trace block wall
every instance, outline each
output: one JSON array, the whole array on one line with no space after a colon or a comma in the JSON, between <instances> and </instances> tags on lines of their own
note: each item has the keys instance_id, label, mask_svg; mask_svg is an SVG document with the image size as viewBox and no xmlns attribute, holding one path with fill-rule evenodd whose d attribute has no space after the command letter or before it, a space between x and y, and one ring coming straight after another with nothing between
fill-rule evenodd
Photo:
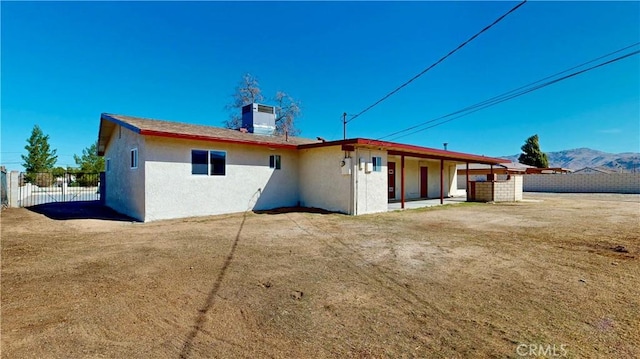
<instances>
[{"instance_id":1,"label":"block wall","mask_svg":"<svg viewBox=\"0 0 640 359\"><path fill-rule=\"evenodd\" d=\"M519 175L512 175L509 180L500 180L492 182L491 181L475 182L475 200L481 202L488 202L492 201L499 202L509 202L522 200L523 186L523 176ZM494 194L492 196L492 190Z\"/></svg>"},{"instance_id":2,"label":"block wall","mask_svg":"<svg viewBox=\"0 0 640 359\"><path fill-rule=\"evenodd\" d=\"M570 193L640 193L640 173L618 173L606 174L602 173L594 174L581 174L546 174L524 175L523 189L527 192L547 192Z\"/></svg>"}]
</instances>

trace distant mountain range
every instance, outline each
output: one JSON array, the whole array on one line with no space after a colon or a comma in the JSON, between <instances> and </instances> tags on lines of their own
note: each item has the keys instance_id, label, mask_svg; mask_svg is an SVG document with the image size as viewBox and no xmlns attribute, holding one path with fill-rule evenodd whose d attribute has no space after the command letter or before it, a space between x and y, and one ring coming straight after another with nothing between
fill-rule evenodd
<instances>
[{"instance_id":1,"label":"distant mountain range","mask_svg":"<svg viewBox=\"0 0 640 359\"><path fill-rule=\"evenodd\" d=\"M631 152L614 154L595 150L587 148L580 148L554 152L547 152L549 163L549 167L560 167L575 170L581 169L585 167L600 168L611 170L617 172L640 172L640 153L635 153ZM518 155L502 156L502 157L513 161L518 162L519 153Z\"/></svg>"}]
</instances>

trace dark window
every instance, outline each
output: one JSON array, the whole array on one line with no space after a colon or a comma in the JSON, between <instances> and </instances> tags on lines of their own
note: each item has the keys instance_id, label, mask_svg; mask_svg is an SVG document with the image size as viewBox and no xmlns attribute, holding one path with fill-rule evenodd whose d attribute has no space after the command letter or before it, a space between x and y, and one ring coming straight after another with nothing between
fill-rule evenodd
<instances>
[{"instance_id":1,"label":"dark window","mask_svg":"<svg viewBox=\"0 0 640 359\"><path fill-rule=\"evenodd\" d=\"M219 151L210 151L210 175L220 175L225 176L226 158L226 153Z\"/></svg>"},{"instance_id":2,"label":"dark window","mask_svg":"<svg viewBox=\"0 0 640 359\"><path fill-rule=\"evenodd\" d=\"M208 151L198 150L192 150L192 174L197 175L208 175L208 166L207 157Z\"/></svg>"},{"instance_id":3,"label":"dark window","mask_svg":"<svg viewBox=\"0 0 640 359\"><path fill-rule=\"evenodd\" d=\"M270 168L281 169L281 156L279 155L270 155L270 160L269 158L270 163L270 165L269 163Z\"/></svg>"},{"instance_id":4,"label":"dark window","mask_svg":"<svg viewBox=\"0 0 640 359\"><path fill-rule=\"evenodd\" d=\"M374 157L372 158L373 166L373 171L377 172L381 172L382 162L382 158L380 157Z\"/></svg>"},{"instance_id":5,"label":"dark window","mask_svg":"<svg viewBox=\"0 0 640 359\"><path fill-rule=\"evenodd\" d=\"M138 152L137 148L130 150L131 157L130 155L130 166L133 170L134 169L138 167Z\"/></svg>"},{"instance_id":6,"label":"dark window","mask_svg":"<svg viewBox=\"0 0 640 359\"><path fill-rule=\"evenodd\" d=\"M226 166L226 153L221 151L192 150L191 158L192 164L192 174L197 175L201 175L224 176L226 172L225 170Z\"/></svg>"}]
</instances>

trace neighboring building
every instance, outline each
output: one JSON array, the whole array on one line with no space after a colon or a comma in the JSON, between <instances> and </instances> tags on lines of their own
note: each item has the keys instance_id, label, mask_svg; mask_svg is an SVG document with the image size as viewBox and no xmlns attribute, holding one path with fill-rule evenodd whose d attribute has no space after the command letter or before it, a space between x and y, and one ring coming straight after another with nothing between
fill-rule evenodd
<instances>
[{"instance_id":1,"label":"neighboring building","mask_svg":"<svg viewBox=\"0 0 640 359\"><path fill-rule=\"evenodd\" d=\"M507 180L508 175L519 174L525 174L527 169L533 167L516 162L507 162L496 165L478 164L468 164L470 165L462 164L457 166L458 184L458 190L466 190L467 174L469 181L485 181L490 180L493 174L495 179L502 180Z\"/></svg>"},{"instance_id":2,"label":"neighboring building","mask_svg":"<svg viewBox=\"0 0 640 359\"><path fill-rule=\"evenodd\" d=\"M573 171L573 173L580 174L596 174L600 173L602 174L606 174L617 173L614 171L609 169L597 167L596 168L590 167L586 167Z\"/></svg>"},{"instance_id":3,"label":"neighboring building","mask_svg":"<svg viewBox=\"0 0 640 359\"><path fill-rule=\"evenodd\" d=\"M537 168L533 166L527 165L517 162L507 162L496 165L478 164L471 164L467 166L466 164L457 166L458 182L458 188L465 191L467 179L466 177L468 172L468 181L487 181L493 178L497 180L505 180L511 176L508 175L514 175L518 174L522 175L529 174L546 174L571 173L571 169L561 168Z\"/></svg>"},{"instance_id":4,"label":"neighboring building","mask_svg":"<svg viewBox=\"0 0 640 359\"><path fill-rule=\"evenodd\" d=\"M573 171L570 169L558 167L541 168L531 167L526 169L526 174L563 174L570 173Z\"/></svg>"},{"instance_id":5,"label":"neighboring building","mask_svg":"<svg viewBox=\"0 0 640 359\"><path fill-rule=\"evenodd\" d=\"M311 207L355 215L387 211L389 201L399 201L404 205L405 200L449 197L457 193L456 165L462 163L499 164L508 160L404 144L359 138L336 141L320 141L294 137L269 135L275 130L275 114L272 107L253 104L243 107L243 129L237 130L108 114L101 114L98 144L98 154L105 157L105 187L102 197L106 205L117 211L142 221L209 215L296 206Z\"/></svg>"}]
</instances>

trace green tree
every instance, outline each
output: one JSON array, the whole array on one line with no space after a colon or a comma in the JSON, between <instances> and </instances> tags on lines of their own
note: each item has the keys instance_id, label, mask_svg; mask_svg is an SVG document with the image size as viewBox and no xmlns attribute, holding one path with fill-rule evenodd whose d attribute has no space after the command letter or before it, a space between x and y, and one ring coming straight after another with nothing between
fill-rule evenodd
<instances>
[{"instance_id":1,"label":"green tree","mask_svg":"<svg viewBox=\"0 0 640 359\"><path fill-rule=\"evenodd\" d=\"M98 156L97 146L95 143L90 146L82 150L82 156L74 155L75 164L79 166L81 172L88 172L95 173L104 171L105 166L105 162L104 157Z\"/></svg>"},{"instance_id":2,"label":"green tree","mask_svg":"<svg viewBox=\"0 0 640 359\"><path fill-rule=\"evenodd\" d=\"M76 182L81 186L98 186L99 176L97 173L104 171L105 165L104 157L98 156L97 145L95 143L82 150L82 156L74 155L74 159L79 168L75 173Z\"/></svg>"},{"instance_id":3,"label":"green tree","mask_svg":"<svg viewBox=\"0 0 640 359\"><path fill-rule=\"evenodd\" d=\"M527 139L525 143L521 148L522 152L517 160L521 163L539 168L548 168L548 158L546 154L540 148L538 135L536 134Z\"/></svg>"},{"instance_id":4,"label":"green tree","mask_svg":"<svg viewBox=\"0 0 640 359\"><path fill-rule=\"evenodd\" d=\"M52 170L52 172L53 176L57 178L58 177L63 177L65 174L66 170L62 167L57 167Z\"/></svg>"},{"instance_id":5,"label":"green tree","mask_svg":"<svg viewBox=\"0 0 640 359\"><path fill-rule=\"evenodd\" d=\"M24 162L22 165L26 170L25 180L30 183L35 183L37 176L35 175L39 172L46 172L52 170L57 160L56 150L50 148L49 141L49 135L45 135L39 126L35 125L32 130L31 136L27 140L28 144L24 147L27 151L27 155L21 155L21 157ZM35 184L40 185L48 186L52 183L43 183L49 180L44 180L44 182Z\"/></svg>"},{"instance_id":6,"label":"green tree","mask_svg":"<svg viewBox=\"0 0 640 359\"><path fill-rule=\"evenodd\" d=\"M253 103L261 102L265 100L259 85L257 78L250 74L245 74L237 86L231 103L225 106L225 110L230 111L230 116L224 123L224 127L232 129L239 129L242 125L241 107ZM301 114L301 103L286 93L278 90L271 101L275 102L276 118L276 134L281 135L288 134L294 136L299 134L300 130L295 127L295 121Z\"/></svg>"}]
</instances>

